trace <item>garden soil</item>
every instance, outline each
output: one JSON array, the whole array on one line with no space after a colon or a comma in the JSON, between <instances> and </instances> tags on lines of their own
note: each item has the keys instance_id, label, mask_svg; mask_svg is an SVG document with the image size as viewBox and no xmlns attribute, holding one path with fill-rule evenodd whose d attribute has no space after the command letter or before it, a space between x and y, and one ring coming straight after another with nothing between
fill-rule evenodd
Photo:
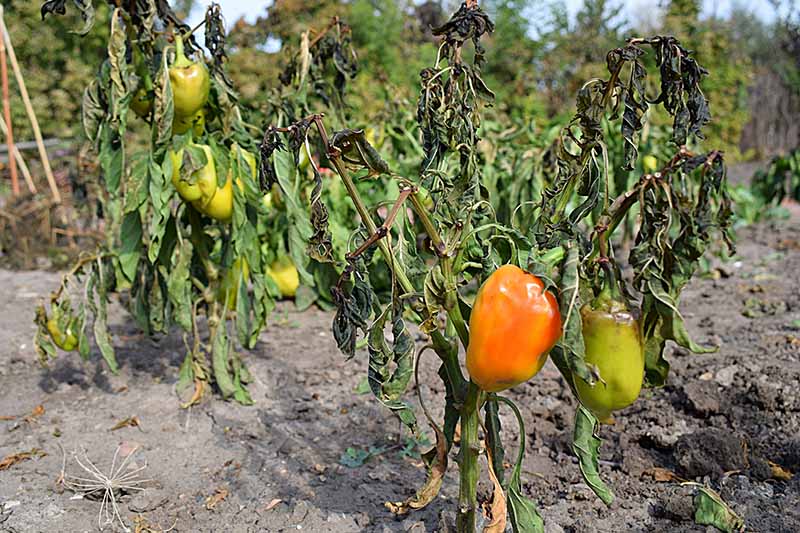
<instances>
[{"instance_id":1,"label":"garden soil","mask_svg":"<svg viewBox=\"0 0 800 533\"><path fill-rule=\"evenodd\" d=\"M151 339L139 333L119 303L112 307L110 324L121 367L120 375L112 375L96 353L85 363L75 354L62 354L43 370L32 347L34 305L59 283L59 274L0 271L0 459L22 452L34 452L26 460L0 462L0 532L96 532L103 499L74 493L59 482L62 476L94 477L77 463L108 473L115 451L140 470L144 489L118 497L119 513L131 530L193 532L307 531L312 532L450 531L457 503L457 479L454 459L441 493L426 509L397 518L383 504L407 498L424 482L425 471L413 443L394 417L363 390L368 361L363 351L349 362L337 351L330 332L332 314L315 309L297 313L289 302L279 307L256 349L244 356L255 380L249 387L256 405L245 407L210 394L200 405L182 410L174 388L185 349L179 334ZM508 392L524 414L528 446L523 469L523 490L538 503L548 533L641 532L703 532L715 529L694 524L692 498L698 488L681 481L710 484L745 522L749 532L800 532L800 212L792 207L791 219L766 222L740 231L733 260L712 259L706 275L693 281L682 297L681 310L696 341L720 346L716 353L695 355L671 347L668 357L673 369L664 388L644 391L637 404L617 414L615 425L602 426L601 473L617 496L609 508L599 501L582 480L570 442L575 402L551 362L532 380ZM443 401L434 358L429 352L421 359L420 394L433 410ZM515 457L519 434L515 418L502 409L503 434L509 457ZM486 499L491 488L484 474L479 494Z\"/></svg>"}]
</instances>

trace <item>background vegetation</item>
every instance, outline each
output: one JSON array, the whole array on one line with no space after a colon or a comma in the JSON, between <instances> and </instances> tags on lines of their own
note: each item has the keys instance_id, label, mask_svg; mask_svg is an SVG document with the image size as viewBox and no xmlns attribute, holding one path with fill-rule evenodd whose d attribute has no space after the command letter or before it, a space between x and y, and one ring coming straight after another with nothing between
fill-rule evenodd
<instances>
[{"instance_id":1,"label":"background vegetation","mask_svg":"<svg viewBox=\"0 0 800 533\"><path fill-rule=\"evenodd\" d=\"M708 135L708 145L726 149L728 162L783 154L800 145L800 51L799 8L789 0L771 0L776 16L767 23L739 4L722 17L702 17L699 0L665 0L644 20L626 20L621 0L585 0L575 16L569 18L564 1L486 0L481 3L496 23L497 31L486 43L492 49L485 71L488 85L498 90L498 114L533 122L544 131L552 124L563 124L574 112L574 97L581 83L604 70L604 53L632 36L646 34L675 34L714 75L703 82L714 116ZM229 21L234 48L228 67L244 103L267 110L269 91L279 83L278 76L287 59L283 50L297 45L300 32L338 15L350 24L359 60L359 73L350 91L350 103L365 120L384 113L396 102L415 97L421 68L431 62L434 51L429 28L442 22L455 2L396 0L277 0L252 24L243 20ZM4 3L6 21L45 135L80 140L80 103L85 82L105 55L107 25L97 24L86 39L70 31L81 25L75 13L40 24L39 3L14 0ZM12 79L12 112L18 141L32 138L22 105ZM171 2L181 15L191 11L194 0ZM97 10L107 9L105 2L95 2Z\"/></svg>"}]
</instances>

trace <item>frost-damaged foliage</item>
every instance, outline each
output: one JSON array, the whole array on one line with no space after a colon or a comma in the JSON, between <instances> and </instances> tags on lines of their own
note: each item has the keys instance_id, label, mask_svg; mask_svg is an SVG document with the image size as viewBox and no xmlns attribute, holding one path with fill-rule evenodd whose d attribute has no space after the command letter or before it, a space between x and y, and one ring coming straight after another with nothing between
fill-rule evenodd
<instances>
[{"instance_id":1,"label":"frost-damaged foliage","mask_svg":"<svg viewBox=\"0 0 800 533\"><path fill-rule=\"evenodd\" d=\"M598 292L605 277L622 279L614 254L615 231L628 216L639 219L629 259L635 277L622 285L624 295L637 302L646 343L646 385L662 385L669 367L662 353L669 339L696 352L707 350L690 339L678 309L679 294L694 273L700 256L719 234L726 241L730 214L723 159L719 152L698 153L686 145L701 137L702 127L710 120L709 107L699 87L705 72L672 36L632 40L607 55L608 78L589 81L577 96L577 114L546 151L540 143L541 162L522 157L508 168L526 173L525 179L503 178L482 163L490 158L479 149L483 108L495 98L480 77L485 52L479 40L494 27L475 2L467 2L434 33L442 38L434 66L423 70L416 116L420 136L418 177L400 176L361 130L340 126L329 135L321 114L307 115L290 124L272 125L265 135L265 162L287 144L292 152L313 137L340 179L361 222L351 232L347 254L333 263L342 273L332 292L337 311L333 322L334 339L347 357L355 357L361 337L367 340L370 388L378 400L395 412L411 431L417 431L412 405L402 399L410 374L406 319L414 320L429 338L427 347L438 356L446 395L442 424L435 423L423 403L422 407L437 436L437 446L424 455L429 478L414 496L386 506L398 515L423 507L435 499L448 466L447 456L456 438L456 425L460 423L458 530L472 532L476 525L479 454L486 453L495 494L484 506L491 531L502 531L508 514L514 531L541 532L544 527L533 502L522 495L520 473L525 441L520 442L517 465L508 477L496 401L510 401L482 391L463 376L457 353L469 344L470 291L503 264L514 263L537 275L558 297L565 332L550 354L573 392L578 379L593 384L605 381L597 366L587 364L580 307ZM657 104L672 117L670 158L660 170L623 181L615 176L636 167L648 110ZM587 483L607 505L614 495L600 477L598 453L601 444L598 419L587 407L578 406L572 445ZM351 173L398 191L396 198L383 198L379 209L367 204ZM647 95L645 56L649 50L656 58L659 95ZM384 267L392 278L388 295L375 288ZM494 194L505 197L496 213L488 201ZM479 417L484 419L485 449L479 447ZM315 233L326 236L330 228L315 222ZM389 343L384 329L391 320L393 333ZM622 156L609 157L609 141ZM264 180L274 181L265 166Z\"/></svg>"},{"instance_id":2,"label":"frost-damaged foliage","mask_svg":"<svg viewBox=\"0 0 800 533\"><path fill-rule=\"evenodd\" d=\"M599 290L598 259L611 262L615 271L612 239L614 232L628 214L638 215L639 225L628 260L634 271L633 284L623 286L625 293L639 301L645 345L645 385L663 386L670 366L662 355L668 339L699 354L714 349L701 346L691 340L678 309L679 295L696 270L700 258L718 234L731 247L728 235L731 213L722 154L716 151L695 154L684 145L691 136L700 137L702 127L710 120L709 107L698 85L705 71L673 37L655 37L651 39L631 39L626 46L608 53L609 80L595 79L583 86L577 98L577 113L554 145L558 151L558 173L542 195L540 214L528 233L541 254L559 247L568 249L560 281L560 298L564 329L563 338L550 354L569 384L579 378L591 384L603 378L585 364L580 306ZM611 199L609 191L619 189L608 179L612 172L633 168L638 156L637 145L648 107L659 103L673 118L674 157L660 170L642 175L628 190ZM608 504L612 496L596 472L599 443L595 418L582 407L576 417L574 440L582 471L590 487ZM660 75L660 94L652 99L645 94L644 46L649 46L654 52ZM617 123L626 148L621 168L610 167L606 136L614 132L607 124Z\"/></svg>"},{"instance_id":3,"label":"frost-damaged foliage","mask_svg":"<svg viewBox=\"0 0 800 533\"><path fill-rule=\"evenodd\" d=\"M113 343L106 325L107 303L113 292L126 292L129 311L140 328L149 335L166 333L176 325L185 332L187 353L177 389L188 405L197 402L209 385L215 384L222 396L246 404L252 402L244 384L250 379L236 347L253 348L279 293L266 268L284 252L269 231L269 223L279 217L276 211L266 209L256 175L244 154L255 149L255 140L247 130L252 111L239 107L235 91L225 73L225 33L219 5L212 5L206 12L206 46L211 55L211 88L203 128L178 135L174 130L176 117L169 71L175 57L175 38L180 31L190 56L205 64L202 51L165 0L137 0L112 9L107 57L85 89L83 101L83 128L97 152L104 189L103 206L108 232L104 248L82 259L71 274L85 276L84 298L70 307L72 281L66 280L50 299L53 313L75 315L81 334L80 353L87 358L90 346L84 340L88 319L93 318L93 336L111 371L117 372ZM232 220L223 223L207 216L179 198L173 184L176 175L193 185L199 169L213 163L219 187L234 176ZM133 152L126 142L137 118L131 103L136 98L151 99L152 105L140 113L149 132L147 149ZM307 219L290 184L295 170L291 162L275 167L276 178L286 189L286 203ZM37 345L43 357L56 354L47 339L46 320L38 319ZM305 250L311 229L298 223L292 249ZM64 14L67 2L47 2L42 7L42 14ZM90 2L74 1L89 25L93 20ZM172 152L183 154L173 162ZM47 318L43 307L37 315Z\"/></svg>"}]
</instances>

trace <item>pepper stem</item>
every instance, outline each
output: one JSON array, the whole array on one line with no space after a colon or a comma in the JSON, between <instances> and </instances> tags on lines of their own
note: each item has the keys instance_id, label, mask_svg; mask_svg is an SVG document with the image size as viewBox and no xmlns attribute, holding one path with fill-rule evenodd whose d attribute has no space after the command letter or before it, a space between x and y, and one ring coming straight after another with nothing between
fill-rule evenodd
<instances>
[{"instance_id":1,"label":"pepper stem","mask_svg":"<svg viewBox=\"0 0 800 533\"><path fill-rule=\"evenodd\" d=\"M607 258L601 258L600 263L604 276L603 284L600 292L597 296L595 300L598 304L614 301L619 302L625 302L624 297L619 289L613 264L611 260Z\"/></svg>"},{"instance_id":2,"label":"pepper stem","mask_svg":"<svg viewBox=\"0 0 800 533\"><path fill-rule=\"evenodd\" d=\"M178 33L174 34L175 44L175 59L173 63L173 67L184 68L192 65L191 61L185 54L185 50L184 46L183 37Z\"/></svg>"}]
</instances>

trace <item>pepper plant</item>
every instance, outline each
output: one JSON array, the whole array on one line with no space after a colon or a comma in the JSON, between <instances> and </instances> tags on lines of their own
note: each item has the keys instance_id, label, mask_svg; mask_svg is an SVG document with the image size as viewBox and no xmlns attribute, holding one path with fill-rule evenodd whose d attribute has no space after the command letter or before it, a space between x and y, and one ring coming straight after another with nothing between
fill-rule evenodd
<instances>
[{"instance_id":1,"label":"pepper plant","mask_svg":"<svg viewBox=\"0 0 800 533\"><path fill-rule=\"evenodd\" d=\"M483 111L495 98L480 76L486 52L480 40L494 29L490 18L471 0L433 33L441 38L435 63L421 72L421 88L416 113L423 155L417 176L399 175L369 142L363 129L328 130L326 117L315 113L288 125L274 125L266 129L261 147L261 186L297 180L296 161L302 146L312 141L322 146L359 216L343 262L326 252L330 235L320 194L312 195L310 209L315 214L311 256L336 266L341 275L331 290L337 307L332 327L337 344L348 357L355 357L358 338L366 338L369 361L368 382L373 395L413 433L420 431L418 414L403 394L415 379L419 357L431 350L440 361L439 376L446 390L443 419L435 422L420 397L422 412L436 435L436 446L424 455L428 479L413 497L385 505L399 515L431 504L441 488L453 446L458 445L459 488L457 530L475 532L483 508L485 531L505 531L507 516L514 531L544 531L535 504L522 493L521 476L526 434L518 406L500 392L533 377L549 354L578 400L572 446L587 484L608 505L614 496L599 474L600 423L635 400L642 385L656 387L665 384L670 366L663 353L669 340L698 353L713 350L691 341L678 308L681 290L689 282L704 251L719 234L726 242L730 213L722 153L695 151L711 113L699 85L706 72L675 39L667 36L630 40L607 55L608 79L592 79L579 90L575 117L559 134L543 176L541 197L519 198L515 208L493 209L479 153ZM671 153L660 168L639 162L639 143L650 106L661 106L672 118ZM510 407L520 425L517 457L507 473L499 406ZM630 213L638 222L627 262L633 273L626 277L614 252L618 228ZM370 206L364 201L357 184L365 180L395 182L400 194ZM486 457L494 495L480 507L476 493L481 455ZM376 252L391 272L391 292L383 299L373 285ZM609 183L615 170L627 172L644 166L651 167L629 182ZM416 351L409 322L416 324L429 341ZM621 161L610 162L608 142L624 143ZM658 72L647 73L643 59L652 53ZM317 190L325 186L318 168L313 166ZM389 201L391 207L380 220L377 208ZM647 85L648 74L658 76L656 84ZM460 357L466 351L466 376Z\"/></svg>"},{"instance_id":2,"label":"pepper plant","mask_svg":"<svg viewBox=\"0 0 800 533\"><path fill-rule=\"evenodd\" d=\"M90 334L112 372L119 368L107 323L108 305L112 293L124 293L126 306L145 335L165 334L175 325L183 331L187 352L180 371L178 390L186 407L199 401L212 384L222 396L246 404L253 403L245 385L250 377L236 347L253 348L278 297L294 297L301 279L310 286L315 282L303 267L309 262L305 252L312 230L309 214L302 207L304 189L288 185L277 194L261 190L257 178L257 135L263 115L238 103L234 85L225 72L225 29L219 5L211 4L203 22L207 57L190 28L179 20L166 1L146 0L134 2L109 2L111 9L108 55L85 90L82 109L83 129L100 162L102 190L101 206L106 226L106 242L95 252L83 254L50 297L49 308L43 303L37 309L35 346L43 362L56 355L57 350L78 351L84 359L90 356ZM302 80L277 96L267 117L281 119L318 98L334 109L342 100L324 100L327 94L343 95L346 80L328 67L349 49L347 33L337 20L302 55ZM89 32L95 20L91 2L74 2L86 23L80 32ZM42 15L65 13L66 0L49 0L42 5ZM305 84L312 89L300 91L296 85Z\"/></svg>"}]
</instances>

